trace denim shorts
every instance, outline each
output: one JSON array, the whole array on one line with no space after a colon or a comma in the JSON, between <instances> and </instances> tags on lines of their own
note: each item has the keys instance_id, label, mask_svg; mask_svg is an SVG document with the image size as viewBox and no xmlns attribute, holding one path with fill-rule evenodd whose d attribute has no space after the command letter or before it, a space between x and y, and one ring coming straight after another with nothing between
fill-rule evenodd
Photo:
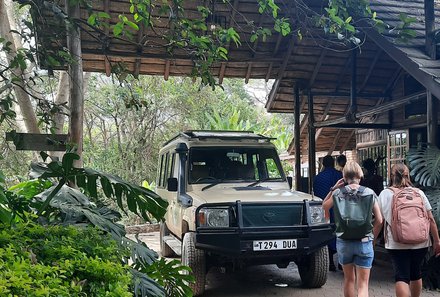
<instances>
[{"instance_id":1,"label":"denim shorts","mask_svg":"<svg viewBox=\"0 0 440 297\"><path fill-rule=\"evenodd\" d=\"M364 242L360 240L346 240L337 238L336 247L337 247L338 261L341 265L353 264L359 267L369 269L371 268L374 257L373 241L369 240Z\"/></svg>"}]
</instances>

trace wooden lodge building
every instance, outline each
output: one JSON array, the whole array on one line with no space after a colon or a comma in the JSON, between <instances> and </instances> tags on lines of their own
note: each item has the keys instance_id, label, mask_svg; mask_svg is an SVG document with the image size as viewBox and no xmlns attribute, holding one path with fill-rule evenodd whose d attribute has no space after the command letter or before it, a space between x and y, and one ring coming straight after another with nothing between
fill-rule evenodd
<instances>
[{"instance_id":1,"label":"wooden lodge building","mask_svg":"<svg viewBox=\"0 0 440 297\"><path fill-rule=\"evenodd\" d=\"M409 147L428 142L439 144L438 129L438 99L440 95L440 62L437 58L439 52L437 47L440 10L435 0L370 0L372 10L377 13L377 18L384 21L388 27L380 33L365 21L360 21L358 35L360 47L346 46L320 29L307 26L313 16L321 14L327 1L316 0L304 1L287 1L287 6L281 8L280 15L294 20L301 32L302 38L296 33L284 37L279 34L273 34L264 42L259 40L248 42L252 29L249 25L249 21L261 27L273 28L273 19L259 13L256 0L231 0L227 2L213 0L199 3L210 3L215 19L225 25L239 27L242 45L238 46L231 42L228 46L229 60L216 64L211 70L221 84L225 77L243 78L246 82L250 79L275 80L266 104L267 111L277 113L291 113L295 120L294 136L288 152L295 156L295 168L298 173L302 162L309 162L309 178L316 174L316 152L333 153L353 151L359 162L368 157L375 158L384 157L381 166L385 177L390 164L403 160ZM186 50L176 50L171 54L166 51L165 40L156 33L171 30L166 22L156 19L155 30L140 28L131 42L109 36L107 32L97 32L86 29L79 32L70 29L68 35L53 31L55 18L46 15L33 18L38 24L37 36L39 47L49 47L46 37L58 34L61 42L56 46L69 46L73 55L81 58L77 64L71 67L71 101L72 121L81 121L81 105L82 71L103 72L109 75L113 66L122 62L128 71L137 76L142 74L163 76L165 80L170 76L190 76L195 64ZM119 14L129 15L129 0L95 0L93 9L108 13L111 17L108 24L115 24ZM408 27L416 36L402 42L403 32L400 28L404 17L414 17ZM68 15L86 20L88 15L85 8L72 7L67 10ZM70 136L78 143L82 142L78 127L71 123ZM197 15L197 1L186 1L186 13ZM301 6L298 2L306 3L308 7ZM300 177L297 173L297 186Z\"/></svg>"}]
</instances>

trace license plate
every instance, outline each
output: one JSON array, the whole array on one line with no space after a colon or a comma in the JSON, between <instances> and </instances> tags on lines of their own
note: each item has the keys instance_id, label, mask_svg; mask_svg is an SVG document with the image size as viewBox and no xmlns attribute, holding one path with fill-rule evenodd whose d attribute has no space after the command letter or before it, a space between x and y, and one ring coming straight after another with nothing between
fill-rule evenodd
<instances>
[{"instance_id":1,"label":"license plate","mask_svg":"<svg viewBox=\"0 0 440 297\"><path fill-rule=\"evenodd\" d=\"M253 250L256 251L276 250L297 249L297 239L286 239L284 240L275 240L257 241L253 241Z\"/></svg>"}]
</instances>

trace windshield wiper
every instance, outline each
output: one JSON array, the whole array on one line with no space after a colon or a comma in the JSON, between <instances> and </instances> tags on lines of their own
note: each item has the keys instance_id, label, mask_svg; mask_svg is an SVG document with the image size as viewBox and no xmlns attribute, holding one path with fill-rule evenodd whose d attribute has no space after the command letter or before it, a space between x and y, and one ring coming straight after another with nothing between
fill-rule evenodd
<instances>
[{"instance_id":1,"label":"windshield wiper","mask_svg":"<svg viewBox=\"0 0 440 297\"><path fill-rule=\"evenodd\" d=\"M263 182L270 180L272 178L265 178L258 180L246 186L247 187L253 187Z\"/></svg>"},{"instance_id":2,"label":"windshield wiper","mask_svg":"<svg viewBox=\"0 0 440 297\"><path fill-rule=\"evenodd\" d=\"M201 191L203 191L210 188L215 186L218 185L218 184L223 182L223 179L219 179L210 184L202 188Z\"/></svg>"}]
</instances>

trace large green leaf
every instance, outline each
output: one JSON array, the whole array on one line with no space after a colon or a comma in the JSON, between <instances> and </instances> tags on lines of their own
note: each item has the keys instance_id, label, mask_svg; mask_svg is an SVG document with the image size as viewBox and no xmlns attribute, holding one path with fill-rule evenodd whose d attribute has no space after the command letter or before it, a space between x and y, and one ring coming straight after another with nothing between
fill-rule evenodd
<instances>
[{"instance_id":1,"label":"large green leaf","mask_svg":"<svg viewBox=\"0 0 440 297\"><path fill-rule=\"evenodd\" d=\"M418 149L413 149L409 150L407 158L411 170L410 174L418 184L427 187L434 187L440 185L440 149L434 146L425 146Z\"/></svg>"},{"instance_id":2,"label":"large green leaf","mask_svg":"<svg viewBox=\"0 0 440 297\"><path fill-rule=\"evenodd\" d=\"M130 211L140 216L144 219L150 222L152 217L158 220L162 219L166 211L168 203L154 192L143 187L129 183L116 176L88 168L77 168L72 165L77 158L75 153L67 153L63 158L62 162L57 161L53 161L49 163L31 163L31 178L48 179L54 179L58 180L59 186L56 190L68 181L75 181L77 186L85 190L90 197L94 198L98 198L98 188L102 189L105 196L116 201L118 206L125 212L124 204L121 201L126 200L128 208ZM48 205L53 197L48 198L40 210L41 213ZM52 196L56 194L52 192Z\"/></svg>"}]
</instances>

